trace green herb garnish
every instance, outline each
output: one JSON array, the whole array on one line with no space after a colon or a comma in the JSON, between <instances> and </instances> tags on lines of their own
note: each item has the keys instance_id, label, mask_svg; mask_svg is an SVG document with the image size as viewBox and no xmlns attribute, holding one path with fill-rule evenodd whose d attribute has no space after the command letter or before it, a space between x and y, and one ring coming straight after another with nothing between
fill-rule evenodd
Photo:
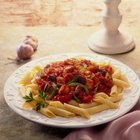
<instances>
[{"instance_id":1,"label":"green herb garnish","mask_svg":"<svg viewBox=\"0 0 140 140\"><path fill-rule=\"evenodd\" d=\"M32 93L31 91L28 96L27 94L25 97L22 97L27 101L25 102L30 102L34 100Z\"/></svg>"},{"instance_id":2,"label":"green herb garnish","mask_svg":"<svg viewBox=\"0 0 140 140\"><path fill-rule=\"evenodd\" d=\"M45 107L49 105L45 102L38 102L36 105L36 111L40 110L40 109Z\"/></svg>"},{"instance_id":3,"label":"green herb garnish","mask_svg":"<svg viewBox=\"0 0 140 140\"><path fill-rule=\"evenodd\" d=\"M41 90L39 90L39 92L38 96L43 99L45 100L47 96L47 94Z\"/></svg>"}]
</instances>

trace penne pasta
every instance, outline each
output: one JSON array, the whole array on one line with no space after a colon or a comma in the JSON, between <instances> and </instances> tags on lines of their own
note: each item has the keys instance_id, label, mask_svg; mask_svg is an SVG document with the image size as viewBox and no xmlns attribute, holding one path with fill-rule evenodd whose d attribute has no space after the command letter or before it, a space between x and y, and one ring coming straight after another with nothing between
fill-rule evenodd
<instances>
[{"instance_id":1,"label":"penne pasta","mask_svg":"<svg viewBox=\"0 0 140 140\"><path fill-rule=\"evenodd\" d=\"M23 97L27 95L26 90L26 89L22 84L19 88L19 92L21 95Z\"/></svg>"},{"instance_id":2,"label":"penne pasta","mask_svg":"<svg viewBox=\"0 0 140 140\"><path fill-rule=\"evenodd\" d=\"M118 86L125 88L128 88L130 85L126 82L119 79L113 78L113 83Z\"/></svg>"},{"instance_id":3,"label":"penne pasta","mask_svg":"<svg viewBox=\"0 0 140 140\"><path fill-rule=\"evenodd\" d=\"M122 93L123 91L123 87L121 87L117 86L117 89L118 93Z\"/></svg>"},{"instance_id":4,"label":"penne pasta","mask_svg":"<svg viewBox=\"0 0 140 140\"><path fill-rule=\"evenodd\" d=\"M32 109L32 107L30 103L29 102L25 102L22 106L23 106L23 108L28 110L31 109Z\"/></svg>"},{"instance_id":5,"label":"penne pasta","mask_svg":"<svg viewBox=\"0 0 140 140\"><path fill-rule=\"evenodd\" d=\"M123 94L121 93L117 94L115 94L109 98L112 102L117 102L121 100L123 96Z\"/></svg>"},{"instance_id":6,"label":"penne pasta","mask_svg":"<svg viewBox=\"0 0 140 140\"><path fill-rule=\"evenodd\" d=\"M26 88L26 95L30 95L28 94L31 93L34 95L38 95L38 90L35 90L31 88Z\"/></svg>"},{"instance_id":7,"label":"penne pasta","mask_svg":"<svg viewBox=\"0 0 140 140\"><path fill-rule=\"evenodd\" d=\"M74 100L70 100L69 103L71 105L75 106L79 106L81 105Z\"/></svg>"},{"instance_id":8,"label":"penne pasta","mask_svg":"<svg viewBox=\"0 0 140 140\"><path fill-rule=\"evenodd\" d=\"M56 117L56 115L51 111L47 108L42 108L38 111L41 113L46 116L50 118Z\"/></svg>"},{"instance_id":9,"label":"penne pasta","mask_svg":"<svg viewBox=\"0 0 140 140\"><path fill-rule=\"evenodd\" d=\"M88 118L90 117L89 113L84 109L79 107L74 106L64 103L64 105L65 109L69 111L79 115L83 117Z\"/></svg>"},{"instance_id":10,"label":"penne pasta","mask_svg":"<svg viewBox=\"0 0 140 140\"><path fill-rule=\"evenodd\" d=\"M124 74L121 74L119 78L124 81L128 83L128 80Z\"/></svg>"},{"instance_id":11,"label":"penne pasta","mask_svg":"<svg viewBox=\"0 0 140 140\"><path fill-rule=\"evenodd\" d=\"M64 105L59 101L52 101L48 104L55 107L64 109Z\"/></svg>"},{"instance_id":12,"label":"penne pasta","mask_svg":"<svg viewBox=\"0 0 140 140\"><path fill-rule=\"evenodd\" d=\"M64 117L69 118L70 117L74 117L76 115L74 113L60 108L57 108L53 106L48 106L47 108L55 114L55 115Z\"/></svg>"},{"instance_id":13,"label":"penne pasta","mask_svg":"<svg viewBox=\"0 0 140 140\"><path fill-rule=\"evenodd\" d=\"M39 90L38 86L37 85L32 83L33 84L30 84L25 86L26 88L30 88L34 90Z\"/></svg>"},{"instance_id":14,"label":"penne pasta","mask_svg":"<svg viewBox=\"0 0 140 140\"><path fill-rule=\"evenodd\" d=\"M79 107L84 108L88 108L93 107L99 105L99 103L95 102L91 102L93 103L85 103L79 104Z\"/></svg>"},{"instance_id":15,"label":"penne pasta","mask_svg":"<svg viewBox=\"0 0 140 140\"><path fill-rule=\"evenodd\" d=\"M42 70L43 67L38 65L36 67L35 65L32 69L32 71L36 71L37 72L41 70Z\"/></svg>"},{"instance_id":16,"label":"penne pasta","mask_svg":"<svg viewBox=\"0 0 140 140\"><path fill-rule=\"evenodd\" d=\"M120 77L121 73L120 69L115 69L114 73L112 75L113 78L116 78Z\"/></svg>"},{"instance_id":17,"label":"penne pasta","mask_svg":"<svg viewBox=\"0 0 140 140\"><path fill-rule=\"evenodd\" d=\"M35 94L34 99L36 102L40 102L44 101L42 98L37 95L36 96Z\"/></svg>"},{"instance_id":18,"label":"penne pasta","mask_svg":"<svg viewBox=\"0 0 140 140\"><path fill-rule=\"evenodd\" d=\"M117 104L112 102L111 100L103 98L104 97L98 97L93 100L98 103L107 105L111 108L118 108L118 105Z\"/></svg>"},{"instance_id":19,"label":"penne pasta","mask_svg":"<svg viewBox=\"0 0 140 140\"><path fill-rule=\"evenodd\" d=\"M110 95L117 94L118 92L118 90L117 85L113 85L113 87L111 89Z\"/></svg>"},{"instance_id":20,"label":"penne pasta","mask_svg":"<svg viewBox=\"0 0 140 140\"><path fill-rule=\"evenodd\" d=\"M95 114L108 109L111 108L109 106L105 104L102 104L94 107L88 108L85 110L91 115Z\"/></svg>"},{"instance_id":21,"label":"penne pasta","mask_svg":"<svg viewBox=\"0 0 140 140\"><path fill-rule=\"evenodd\" d=\"M105 98L109 98L109 97L106 93L102 92L97 93L94 97L95 97L95 98L100 96L101 97Z\"/></svg>"},{"instance_id":22,"label":"penne pasta","mask_svg":"<svg viewBox=\"0 0 140 140\"><path fill-rule=\"evenodd\" d=\"M20 80L19 84L26 85L30 84L33 77L31 76L31 72L27 72L23 77L21 81Z\"/></svg>"},{"instance_id":23,"label":"penne pasta","mask_svg":"<svg viewBox=\"0 0 140 140\"><path fill-rule=\"evenodd\" d=\"M37 102L34 100L30 102L28 102L33 110L36 110L36 106Z\"/></svg>"}]
</instances>

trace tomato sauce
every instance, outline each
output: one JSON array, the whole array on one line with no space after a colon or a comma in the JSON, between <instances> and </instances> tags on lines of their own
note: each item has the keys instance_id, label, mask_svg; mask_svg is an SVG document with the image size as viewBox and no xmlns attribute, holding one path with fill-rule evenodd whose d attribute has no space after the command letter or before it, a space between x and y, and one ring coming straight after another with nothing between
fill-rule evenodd
<instances>
[{"instance_id":1,"label":"tomato sauce","mask_svg":"<svg viewBox=\"0 0 140 140\"><path fill-rule=\"evenodd\" d=\"M40 90L44 91L48 96L49 98L50 96L52 101L53 100L59 101L63 103L67 103L71 100L73 99L78 102L81 103L88 103L92 102L95 94L99 92L103 92L109 95L111 89L113 85L112 75L113 71L112 67L109 65L100 66L93 62L89 60L83 59L79 59L71 58L73 59L69 59L62 61L54 62L50 64L49 64L45 67L43 72L38 76L36 78L36 82Z\"/></svg>"}]
</instances>

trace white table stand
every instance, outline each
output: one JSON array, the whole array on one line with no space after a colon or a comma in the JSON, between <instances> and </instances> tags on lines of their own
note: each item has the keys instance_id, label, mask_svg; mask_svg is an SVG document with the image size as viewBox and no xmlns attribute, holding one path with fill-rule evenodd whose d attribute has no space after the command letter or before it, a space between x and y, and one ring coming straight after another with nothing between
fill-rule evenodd
<instances>
[{"instance_id":1,"label":"white table stand","mask_svg":"<svg viewBox=\"0 0 140 140\"><path fill-rule=\"evenodd\" d=\"M90 49L96 52L104 54L118 54L127 52L133 49L135 45L134 46L134 42L132 38L128 33L124 32L118 30L120 24L122 20L122 16L121 16L119 11L118 6L121 1L122 0L105 0L106 8L104 11L103 16L103 22L105 29L103 29L97 32L90 37L88 41L88 45Z\"/></svg>"}]
</instances>

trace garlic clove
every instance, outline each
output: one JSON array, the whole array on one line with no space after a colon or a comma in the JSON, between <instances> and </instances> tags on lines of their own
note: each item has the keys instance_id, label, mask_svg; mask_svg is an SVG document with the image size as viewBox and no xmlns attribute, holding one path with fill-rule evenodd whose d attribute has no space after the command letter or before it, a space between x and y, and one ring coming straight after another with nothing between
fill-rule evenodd
<instances>
[{"instance_id":1,"label":"garlic clove","mask_svg":"<svg viewBox=\"0 0 140 140\"><path fill-rule=\"evenodd\" d=\"M27 35L25 39L31 39L35 42L38 43L38 42L37 38L29 35Z\"/></svg>"},{"instance_id":2,"label":"garlic clove","mask_svg":"<svg viewBox=\"0 0 140 140\"><path fill-rule=\"evenodd\" d=\"M25 44L29 44L33 49L35 52L37 49L38 45L39 44L30 38L26 39L24 41Z\"/></svg>"},{"instance_id":3,"label":"garlic clove","mask_svg":"<svg viewBox=\"0 0 140 140\"><path fill-rule=\"evenodd\" d=\"M28 44L22 44L18 46L17 49L17 57L22 60L25 60L31 58L32 55L34 51L32 47Z\"/></svg>"},{"instance_id":4,"label":"garlic clove","mask_svg":"<svg viewBox=\"0 0 140 140\"><path fill-rule=\"evenodd\" d=\"M37 38L36 38L32 36L28 35L24 38L26 39L22 42L26 43L24 44L28 44L32 46L34 50L35 51L36 51L38 46L38 42Z\"/></svg>"}]
</instances>

